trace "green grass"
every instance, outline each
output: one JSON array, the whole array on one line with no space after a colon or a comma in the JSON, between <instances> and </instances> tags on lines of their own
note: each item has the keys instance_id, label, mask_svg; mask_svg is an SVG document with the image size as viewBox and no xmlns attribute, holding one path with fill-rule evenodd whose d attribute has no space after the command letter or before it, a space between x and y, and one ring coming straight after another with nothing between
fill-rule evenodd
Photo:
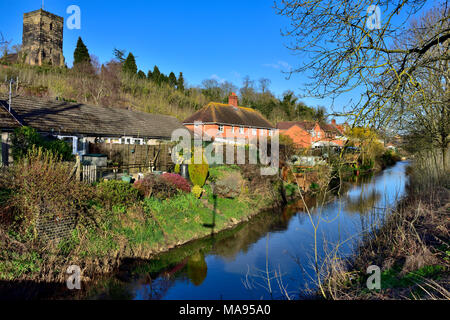
<instances>
[{"instance_id":1,"label":"green grass","mask_svg":"<svg viewBox=\"0 0 450 320\"><path fill-rule=\"evenodd\" d=\"M223 178L226 173L240 171L240 170L239 166L235 165L223 165L219 166L213 166L209 168L209 175L208 180L214 182L220 179L221 178Z\"/></svg>"},{"instance_id":2,"label":"green grass","mask_svg":"<svg viewBox=\"0 0 450 320\"><path fill-rule=\"evenodd\" d=\"M0 279L5 280L14 280L22 277L27 274L34 273L38 273L40 270L40 264L42 260L37 252L28 252L21 254L14 252L9 252L3 251L0 255L2 259L0 261Z\"/></svg>"}]
</instances>

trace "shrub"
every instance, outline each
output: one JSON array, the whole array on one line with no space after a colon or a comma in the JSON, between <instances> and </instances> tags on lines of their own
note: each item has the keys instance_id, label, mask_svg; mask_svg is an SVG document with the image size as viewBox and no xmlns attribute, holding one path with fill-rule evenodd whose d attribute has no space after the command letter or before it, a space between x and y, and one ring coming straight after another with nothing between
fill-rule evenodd
<instances>
[{"instance_id":1,"label":"shrub","mask_svg":"<svg viewBox=\"0 0 450 320\"><path fill-rule=\"evenodd\" d=\"M200 198L203 192L203 191L202 187L201 187L197 185L195 185L192 189L192 193L197 199Z\"/></svg>"},{"instance_id":2,"label":"shrub","mask_svg":"<svg viewBox=\"0 0 450 320\"><path fill-rule=\"evenodd\" d=\"M214 192L221 197L228 198L234 198L240 196L241 190L243 183L242 175L238 172L229 172L222 178L217 181L214 188Z\"/></svg>"},{"instance_id":3,"label":"shrub","mask_svg":"<svg viewBox=\"0 0 450 320\"><path fill-rule=\"evenodd\" d=\"M45 139L33 128L25 126L16 129L12 135L11 139L12 143L12 154L14 159L17 160L24 158L33 147L39 148L40 147L51 152L56 155L60 156L62 160L71 160L73 157L72 153L72 149L70 145L63 141L52 137Z\"/></svg>"},{"instance_id":4,"label":"shrub","mask_svg":"<svg viewBox=\"0 0 450 320\"><path fill-rule=\"evenodd\" d=\"M107 205L109 209L116 205L130 206L139 200L139 191L127 182L115 180L110 180L102 182L97 185L97 193L98 197L103 204Z\"/></svg>"},{"instance_id":5,"label":"shrub","mask_svg":"<svg viewBox=\"0 0 450 320\"><path fill-rule=\"evenodd\" d=\"M161 177L163 176L148 175L145 178L135 182L134 185L135 189L143 196L147 198L154 197L160 199L164 199L169 198L177 194L179 190L176 185Z\"/></svg>"},{"instance_id":6,"label":"shrub","mask_svg":"<svg viewBox=\"0 0 450 320\"><path fill-rule=\"evenodd\" d=\"M188 167L189 175L191 182L195 185L201 186L202 188L205 183L208 175L209 167L209 166L206 159L204 155L202 155L202 163L200 164L191 163ZM191 159L193 163L195 159Z\"/></svg>"},{"instance_id":7,"label":"shrub","mask_svg":"<svg viewBox=\"0 0 450 320\"><path fill-rule=\"evenodd\" d=\"M91 197L91 187L73 179L68 179L72 166L70 163L61 162L60 157L40 148L32 147L27 156L21 160L16 162L9 172L11 176L9 189L12 191L8 201L14 212L15 220L19 222L19 225L35 227L36 220L40 217L52 218L65 216L68 214L78 214L86 210L88 206L88 202Z\"/></svg>"},{"instance_id":8,"label":"shrub","mask_svg":"<svg viewBox=\"0 0 450 320\"><path fill-rule=\"evenodd\" d=\"M174 185L180 190L186 192L190 192L191 188L187 180L180 175L178 174L168 173L164 173L161 177L161 178Z\"/></svg>"}]
</instances>

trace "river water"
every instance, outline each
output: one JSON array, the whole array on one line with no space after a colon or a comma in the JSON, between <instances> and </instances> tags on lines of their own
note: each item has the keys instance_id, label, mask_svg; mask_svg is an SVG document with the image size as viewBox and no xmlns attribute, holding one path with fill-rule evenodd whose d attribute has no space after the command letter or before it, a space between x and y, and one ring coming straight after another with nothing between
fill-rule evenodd
<instances>
[{"instance_id":1,"label":"river water","mask_svg":"<svg viewBox=\"0 0 450 320\"><path fill-rule=\"evenodd\" d=\"M340 196L335 195L324 198L307 199L291 205L280 211L262 213L249 222L242 224L233 230L223 232L203 240L193 242L162 255L149 262L141 262L135 261L125 262L118 273L98 281L84 293L82 298L107 299L113 298L130 299L266 299L307 298L308 289L314 291L317 278L313 252L317 251L319 267L327 254L337 251L340 257L348 257L373 227L379 226L385 216L396 204L405 193L407 178L405 171L408 162L398 162L395 166L388 168L375 176L355 178L353 182L347 182L342 189Z\"/></svg>"}]
</instances>

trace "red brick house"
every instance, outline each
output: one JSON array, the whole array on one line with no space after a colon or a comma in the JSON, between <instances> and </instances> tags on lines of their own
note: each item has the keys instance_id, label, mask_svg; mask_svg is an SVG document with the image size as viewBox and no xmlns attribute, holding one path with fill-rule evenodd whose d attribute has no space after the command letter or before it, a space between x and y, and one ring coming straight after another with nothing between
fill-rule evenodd
<instances>
[{"instance_id":1,"label":"red brick house","mask_svg":"<svg viewBox=\"0 0 450 320\"><path fill-rule=\"evenodd\" d=\"M343 130L344 127L336 124L334 119L331 124L321 123L310 121L291 121L279 122L277 126L281 135L289 136L297 146L302 148L328 146L343 146L346 141Z\"/></svg>"},{"instance_id":2,"label":"red brick house","mask_svg":"<svg viewBox=\"0 0 450 320\"><path fill-rule=\"evenodd\" d=\"M229 96L229 103L225 104L212 102L208 104L182 122L190 131L201 130L203 135L211 137L215 142L234 143L236 138L245 138L251 141L256 139L259 136L272 136L277 129L262 115L255 109L238 106L238 98L234 92Z\"/></svg>"}]
</instances>

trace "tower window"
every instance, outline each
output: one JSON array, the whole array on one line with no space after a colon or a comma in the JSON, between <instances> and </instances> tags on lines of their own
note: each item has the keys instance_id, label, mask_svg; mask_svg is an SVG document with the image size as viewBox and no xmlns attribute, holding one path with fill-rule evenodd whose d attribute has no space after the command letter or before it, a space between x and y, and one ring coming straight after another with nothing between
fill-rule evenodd
<instances>
[{"instance_id":1,"label":"tower window","mask_svg":"<svg viewBox=\"0 0 450 320\"><path fill-rule=\"evenodd\" d=\"M50 23L50 27L49 25L50 31L53 30L53 23Z\"/></svg>"}]
</instances>

